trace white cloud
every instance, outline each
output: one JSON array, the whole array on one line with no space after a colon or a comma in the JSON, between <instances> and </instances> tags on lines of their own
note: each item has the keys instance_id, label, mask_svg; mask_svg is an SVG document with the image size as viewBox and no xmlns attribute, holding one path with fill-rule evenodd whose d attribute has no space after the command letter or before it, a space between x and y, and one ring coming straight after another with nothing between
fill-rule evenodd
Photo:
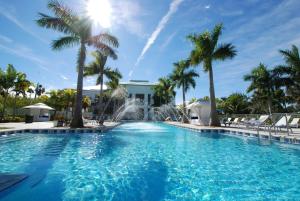
<instances>
[{"instance_id":1,"label":"white cloud","mask_svg":"<svg viewBox=\"0 0 300 201\"><path fill-rule=\"evenodd\" d=\"M61 74L60 73L60 77L64 80L68 80L70 79L65 76Z\"/></svg>"},{"instance_id":2,"label":"white cloud","mask_svg":"<svg viewBox=\"0 0 300 201\"><path fill-rule=\"evenodd\" d=\"M117 0L113 1L111 1L112 7L112 14L113 18L112 19L112 24L117 27L116 28L120 29L124 29L130 33L138 36L144 38L146 35L141 18L146 15L146 11L142 9L142 8L138 2L139 1L121 0L123 1Z\"/></svg>"},{"instance_id":3,"label":"white cloud","mask_svg":"<svg viewBox=\"0 0 300 201\"><path fill-rule=\"evenodd\" d=\"M162 44L160 48L160 50L162 50L166 48L170 43L176 35L178 33L176 31L174 32L166 38L166 39Z\"/></svg>"},{"instance_id":4,"label":"white cloud","mask_svg":"<svg viewBox=\"0 0 300 201\"><path fill-rule=\"evenodd\" d=\"M39 40L45 43L49 43L49 41L47 41L42 38L25 25L20 22L19 19L17 19L15 12L13 9L3 7L3 5L0 5L0 15L1 15L13 23L25 32L29 34Z\"/></svg>"},{"instance_id":5,"label":"white cloud","mask_svg":"<svg viewBox=\"0 0 300 201\"><path fill-rule=\"evenodd\" d=\"M130 70L128 74L129 77L131 77L133 73L133 70Z\"/></svg>"},{"instance_id":6,"label":"white cloud","mask_svg":"<svg viewBox=\"0 0 300 201\"><path fill-rule=\"evenodd\" d=\"M211 6L210 5L206 5L205 8L206 9L210 9Z\"/></svg>"},{"instance_id":7,"label":"white cloud","mask_svg":"<svg viewBox=\"0 0 300 201\"><path fill-rule=\"evenodd\" d=\"M27 59L33 62L39 67L45 70L49 71L50 70L46 67L47 63L45 60L41 59L41 57L35 54L32 49L29 48L23 45L18 44L13 47L9 47L0 43L0 49L1 49L10 54L13 55L17 56L21 58Z\"/></svg>"},{"instance_id":8,"label":"white cloud","mask_svg":"<svg viewBox=\"0 0 300 201\"><path fill-rule=\"evenodd\" d=\"M7 37L3 35L0 35L0 41L5 41L3 42L10 43L14 41L12 39Z\"/></svg>"},{"instance_id":9,"label":"white cloud","mask_svg":"<svg viewBox=\"0 0 300 201\"><path fill-rule=\"evenodd\" d=\"M136 67L143 58L145 54L148 50L153 44L156 40L160 33L165 27L168 22L172 16L177 10L180 5L184 0L173 0L171 4L170 5L169 9L165 16L163 17L154 31L149 38L140 55L137 60L135 64Z\"/></svg>"}]
</instances>

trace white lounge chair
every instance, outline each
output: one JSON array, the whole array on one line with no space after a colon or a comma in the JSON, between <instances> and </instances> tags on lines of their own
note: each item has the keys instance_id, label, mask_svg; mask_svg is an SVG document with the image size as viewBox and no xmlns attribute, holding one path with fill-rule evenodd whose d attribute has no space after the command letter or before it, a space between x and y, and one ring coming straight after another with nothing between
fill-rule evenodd
<instances>
[{"instance_id":1,"label":"white lounge chair","mask_svg":"<svg viewBox=\"0 0 300 201\"><path fill-rule=\"evenodd\" d=\"M240 121L239 123L239 118L234 118L234 120L230 123L233 125L239 125Z\"/></svg>"},{"instance_id":2,"label":"white lounge chair","mask_svg":"<svg viewBox=\"0 0 300 201\"><path fill-rule=\"evenodd\" d=\"M274 125L275 133L277 132L275 131L281 131L282 128L287 128L291 130L292 131L289 125L288 124L289 121L291 117L291 115L285 115L281 117Z\"/></svg>"},{"instance_id":3,"label":"white lounge chair","mask_svg":"<svg viewBox=\"0 0 300 201\"><path fill-rule=\"evenodd\" d=\"M223 122L226 128L227 125L229 125L229 127L232 122L232 118L228 118L227 120Z\"/></svg>"},{"instance_id":4,"label":"white lounge chair","mask_svg":"<svg viewBox=\"0 0 300 201\"><path fill-rule=\"evenodd\" d=\"M261 115L259 119L258 120L250 121L249 120L249 125L250 127L254 127L258 129L261 127L264 127L265 130L267 126L266 122L269 118L271 116L267 115Z\"/></svg>"},{"instance_id":5,"label":"white lounge chair","mask_svg":"<svg viewBox=\"0 0 300 201\"><path fill-rule=\"evenodd\" d=\"M88 124L94 126L98 126L99 124L100 123L96 120L84 119L86 118L82 117L84 124Z\"/></svg>"},{"instance_id":6,"label":"white lounge chair","mask_svg":"<svg viewBox=\"0 0 300 201\"><path fill-rule=\"evenodd\" d=\"M293 119L289 125L291 128L299 128L299 124L300 118L293 118Z\"/></svg>"}]
</instances>

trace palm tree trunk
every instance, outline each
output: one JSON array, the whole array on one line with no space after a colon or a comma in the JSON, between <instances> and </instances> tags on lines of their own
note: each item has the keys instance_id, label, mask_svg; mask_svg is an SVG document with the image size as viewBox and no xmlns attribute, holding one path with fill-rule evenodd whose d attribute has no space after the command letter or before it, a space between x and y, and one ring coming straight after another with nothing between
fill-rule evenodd
<instances>
[{"instance_id":1,"label":"palm tree trunk","mask_svg":"<svg viewBox=\"0 0 300 201\"><path fill-rule=\"evenodd\" d=\"M14 102L13 115L13 119L15 119L16 111L16 104L17 96L16 94L14 98Z\"/></svg>"},{"instance_id":2,"label":"palm tree trunk","mask_svg":"<svg viewBox=\"0 0 300 201\"><path fill-rule=\"evenodd\" d=\"M8 93L7 91L4 96L4 99L2 111L1 120L4 120L5 114L6 105Z\"/></svg>"},{"instance_id":3,"label":"palm tree trunk","mask_svg":"<svg viewBox=\"0 0 300 201\"><path fill-rule=\"evenodd\" d=\"M99 123L102 125L104 121L103 116L104 116L103 105L103 69L101 69L100 76L100 89L99 104L99 112L100 116Z\"/></svg>"},{"instance_id":4,"label":"palm tree trunk","mask_svg":"<svg viewBox=\"0 0 300 201\"><path fill-rule=\"evenodd\" d=\"M267 101L269 114L272 115L272 94L271 92L268 96L268 100Z\"/></svg>"},{"instance_id":5,"label":"palm tree trunk","mask_svg":"<svg viewBox=\"0 0 300 201\"><path fill-rule=\"evenodd\" d=\"M210 126L220 126L220 123L217 112L216 107L215 93L214 86L213 72L212 65L211 61L210 60L208 64L209 70L209 81L210 87L209 85L210 93L210 110L211 108L210 115Z\"/></svg>"},{"instance_id":6,"label":"palm tree trunk","mask_svg":"<svg viewBox=\"0 0 300 201\"><path fill-rule=\"evenodd\" d=\"M185 95L185 88L184 83L182 87L183 102L183 115L182 122L184 123L188 123L188 121L186 113L186 105L185 100L186 102Z\"/></svg>"},{"instance_id":7,"label":"palm tree trunk","mask_svg":"<svg viewBox=\"0 0 300 201\"><path fill-rule=\"evenodd\" d=\"M82 114L82 101L83 95L82 97L83 81L83 69L85 61L86 55L86 48L84 43L82 42L81 41L81 45L78 58L78 70L77 89L76 98L74 115L71 123L71 127L74 128L79 128L84 127L83 123Z\"/></svg>"}]
</instances>

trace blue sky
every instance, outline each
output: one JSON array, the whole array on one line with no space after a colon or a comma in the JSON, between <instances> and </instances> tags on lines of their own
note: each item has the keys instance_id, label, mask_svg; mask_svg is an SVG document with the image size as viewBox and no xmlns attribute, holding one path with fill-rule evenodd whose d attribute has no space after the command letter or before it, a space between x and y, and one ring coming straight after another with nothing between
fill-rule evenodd
<instances>
[{"instance_id":1,"label":"blue sky","mask_svg":"<svg viewBox=\"0 0 300 201\"><path fill-rule=\"evenodd\" d=\"M214 63L214 69L216 96L221 97L226 96L234 92L244 92L248 84L243 81L243 75L262 62L271 67L283 62L277 50L289 48L293 44L300 46L300 0L245 0L241 1L231 0L124 0L110 0L112 11L110 27L105 29L97 26L96 31L108 31L119 38L120 44L118 51L119 60L109 61L108 66L116 67L122 72L124 81L131 79L146 79L156 83L158 78L169 74L172 70L174 62L188 57L192 47L185 37L191 33L197 33L210 29L217 23L222 22L225 27L220 42L232 42L236 47L239 53L234 59L219 63ZM38 27L35 22L38 12L48 13L46 6L47 0L0 0L0 68L5 68L8 63L12 63L18 70L26 72L29 78L33 81L42 83L49 90L76 86L77 75L75 71L77 48L65 49L59 52L51 50L50 46L51 40L55 39L62 34ZM208 95L208 76L200 66L196 68L200 75L198 79L196 88L189 91L187 95L188 99L194 97L202 97ZM85 0L65 0L64 2L78 12L82 13L85 6ZM84 81L85 86L94 85L95 79L89 78ZM181 94L179 90L175 101L181 102ZM88 61L92 60L89 55Z\"/></svg>"}]
</instances>

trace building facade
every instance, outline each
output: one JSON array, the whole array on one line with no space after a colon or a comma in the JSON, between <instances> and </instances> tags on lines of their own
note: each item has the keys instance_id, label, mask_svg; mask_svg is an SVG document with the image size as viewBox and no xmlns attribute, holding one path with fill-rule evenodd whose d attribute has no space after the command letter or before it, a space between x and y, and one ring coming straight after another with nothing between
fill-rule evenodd
<instances>
[{"instance_id":1,"label":"building facade","mask_svg":"<svg viewBox=\"0 0 300 201\"><path fill-rule=\"evenodd\" d=\"M143 80L131 80L128 82L121 82L120 85L124 87L126 89L127 93L127 97L125 100L125 105L129 106L130 105L134 103L134 105L138 108L134 108L136 109L131 111L132 112L138 112L138 116L137 119L139 119L148 120L150 117L149 113L150 113L151 106L152 106L154 102L153 98L154 94L153 87L157 84L155 83L150 83L149 81ZM132 115L128 114L126 115L130 118Z\"/></svg>"},{"instance_id":2,"label":"building facade","mask_svg":"<svg viewBox=\"0 0 300 201\"><path fill-rule=\"evenodd\" d=\"M127 82L120 82L120 86L121 86L126 90L127 94L124 101L125 105L124 110L125 110L130 107L133 110L127 110L124 114L123 119L132 120L147 120L152 117L150 117L149 112L154 102L153 98L154 94L153 87L157 84L155 83L150 83L149 81L145 80L131 80ZM100 86L93 86L89 87L84 87L83 92L83 96L88 96L91 100L92 104L95 103L100 92ZM103 88L106 89L106 86Z\"/></svg>"}]
</instances>

